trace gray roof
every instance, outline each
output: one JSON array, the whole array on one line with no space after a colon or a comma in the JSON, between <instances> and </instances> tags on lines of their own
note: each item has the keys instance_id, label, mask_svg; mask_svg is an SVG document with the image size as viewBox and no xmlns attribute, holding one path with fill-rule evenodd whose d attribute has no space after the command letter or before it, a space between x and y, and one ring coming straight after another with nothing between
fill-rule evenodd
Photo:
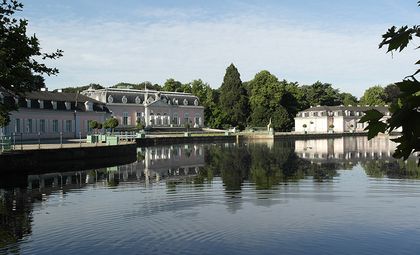
<instances>
[{"instance_id":1,"label":"gray roof","mask_svg":"<svg viewBox=\"0 0 420 255\"><path fill-rule=\"evenodd\" d=\"M342 111L346 110L353 111L366 111L371 109L375 109L381 112L385 112L389 111L388 108L389 107L383 106L315 106L317 107L312 107L304 110L301 112L318 111Z\"/></svg>"},{"instance_id":2,"label":"gray roof","mask_svg":"<svg viewBox=\"0 0 420 255\"><path fill-rule=\"evenodd\" d=\"M101 102L81 94L73 93L58 92L40 91L31 91L33 92L28 92L21 95L21 97L28 99L35 100L51 101L72 102L84 102L89 101L93 103L104 104Z\"/></svg>"},{"instance_id":3,"label":"gray roof","mask_svg":"<svg viewBox=\"0 0 420 255\"><path fill-rule=\"evenodd\" d=\"M173 102L177 100L178 101L178 105L182 106L184 100L187 100L187 105L194 105L194 100L199 100L198 97L190 93L176 92L149 90L122 89L109 88L107 89L101 89L97 90L91 89L81 92L86 95L90 95L93 97L99 92L106 92L105 99L108 103L108 97L111 96L113 100L112 103L123 103L122 101L123 97L127 98L127 104L136 104L136 98L139 97L142 104L145 99L145 94L148 93L148 98L150 97L155 98L157 94L160 100L171 101L171 104L175 104Z\"/></svg>"}]
</instances>

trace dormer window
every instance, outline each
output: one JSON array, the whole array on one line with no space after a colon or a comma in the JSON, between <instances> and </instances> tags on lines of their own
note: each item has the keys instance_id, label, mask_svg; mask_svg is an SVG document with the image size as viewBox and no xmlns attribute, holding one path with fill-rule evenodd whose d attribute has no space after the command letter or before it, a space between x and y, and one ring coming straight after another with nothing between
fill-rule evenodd
<instances>
[{"instance_id":1,"label":"dormer window","mask_svg":"<svg viewBox=\"0 0 420 255\"><path fill-rule=\"evenodd\" d=\"M108 103L113 103L113 98L110 94L107 99Z\"/></svg>"},{"instance_id":2,"label":"dormer window","mask_svg":"<svg viewBox=\"0 0 420 255\"><path fill-rule=\"evenodd\" d=\"M27 108L31 108L31 100L30 99L26 99L27 107Z\"/></svg>"},{"instance_id":3,"label":"dormer window","mask_svg":"<svg viewBox=\"0 0 420 255\"><path fill-rule=\"evenodd\" d=\"M199 105L199 103L198 99L195 99L194 101L194 105L197 106Z\"/></svg>"},{"instance_id":4,"label":"dormer window","mask_svg":"<svg viewBox=\"0 0 420 255\"><path fill-rule=\"evenodd\" d=\"M183 102L184 105L188 105L188 100L186 99L184 99Z\"/></svg>"},{"instance_id":5,"label":"dormer window","mask_svg":"<svg viewBox=\"0 0 420 255\"><path fill-rule=\"evenodd\" d=\"M71 110L71 103L69 102L65 102L66 111L67 110Z\"/></svg>"},{"instance_id":6,"label":"dormer window","mask_svg":"<svg viewBox=\"0 0 420 255\"><path fill-rule=\"evenodd\" d=\"M126 104L127 102L128 101L126 96L123 96L122 99L122 103Z\"/></svg>"},{"instance_id":7,"label":"dormer window","mask_svg":"<svg viewBox=\"0 0 420 255\"><path fill-rule=\"evenodd\" d=\"M155 101L154 100L152 96L151 96L147 99L147 103L151 103Z\"/></svg>"},{"instance_id":8,"label":"dormer window","mask_svg":"<svg viewBox=\"0 0 420 255\"><path fill-rule=\"evenodd\" d=\"M44 109L44 101L42 100L38 100L39 105L40 109Z\"/></svg>"},{"instance_id":9,"label":"dormer window","mask_svg":"<svg viewBox=\"0 0 420 255\"><path fill-rule=\"evenodd\" d=\"M57 101L51 101L52 106L54 110L57 110Z\"/></svg>"},{"instance_id":10,"label":"dormer window","mask_svg":"<svg viewBox=\"0 0 420 255\"><path fill-rule=\"evenodd\" d=\"M86 111L93 111L93 103L89 101L86 101L85 103L85 107Z\"/></svg>"},{"instance_id":11,"label":"dormer window","mask_svg":"<svg viewBox=\"0 0 420 255\"><path fill-rule=\"evenodd\" d=\"M141 100L139 96L138 95L135 99L135 103L137 104L141 104Z\"/></svg>"}]
</instances>

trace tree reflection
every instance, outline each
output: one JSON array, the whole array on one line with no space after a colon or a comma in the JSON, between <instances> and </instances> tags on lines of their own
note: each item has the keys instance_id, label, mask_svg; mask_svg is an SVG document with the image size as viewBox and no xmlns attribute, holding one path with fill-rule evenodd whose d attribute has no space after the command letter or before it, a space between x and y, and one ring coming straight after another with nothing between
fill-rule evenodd
<instances>
[{"instance_id":1,"label":"tree reflection","mask_svg":"<svg viewBox=\"0 0 420 255\"><path fill-rule=\"evenodd\" d=\"M372 161L368 161L361 164L368 176L376 178L380 178L385 177L399 179L420 179L420 168L417 164L416 160L412 158L405 161L401 160L382 161L378 160Z\"/></svg>"},{"instance_id":2,"label":"tree reflection","mask_svg":"<svg viewBox=\"0 0 420 255\"><path fill-rule=\"evenodd\" d=\"M20 254L18 246L11 245L16 243L25 236L31 234L32 210L32 206L30 201L28 201L28 197L25 192L18 189L12 190L0 190L0 249L6 248L8 252Z\"/></svg>"},{"instance_id":3,"label":"tree reflection","mask_svg":"<svg viewBox=\"0 0 420 255\"><path fill-rule=\"evenodd\" d=\"M307 160L299 158L294 151L294 143L290 141L276 141L272 147L261 143L220 145L208 147L205 159L206 163L205 167L201 168L198 175L201 176L201 181L209 181L215 176L220 176L227 191L240 191L244 181L250 181L255 184L256 189L272 189L284 182L293 181L297 181L308 176L313 176L314 181L321 181L330 180L337 175L337 169L343 168L342 164L334 163L330 163L314 164Z\"/></svg>"}]
</instances>

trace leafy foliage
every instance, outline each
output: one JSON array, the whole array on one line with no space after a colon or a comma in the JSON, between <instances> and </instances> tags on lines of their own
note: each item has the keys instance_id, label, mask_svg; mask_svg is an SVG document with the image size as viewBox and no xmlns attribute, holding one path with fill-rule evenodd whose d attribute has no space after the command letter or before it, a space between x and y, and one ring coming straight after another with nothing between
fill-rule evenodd
<instances>
[{"instance_id":1,"label":"leafy foliage","mask_svg":"<svg viewBox=\"0 0 420 255\"><path fill-rule=\"evenodd\" d=\"M375 136L380 132L391 132L401 127L402 131L401 136L393 140L399 144L394 154L394 157L407 159L412 153L420 151L420 82L414 77L420 72L420 68L415 73L407 77L402 81L395 84L400 91L390 108L392 114L387 122L381 120L380 115L372 110L366 112L365 118L362 118L361 122L368 122L369 138ZM387 52L401 51L407 47L409 42L415 38L420 38L420 26L416 25L412 27L404 26L398 29L394 25L383 35L383 39L378 48L387 47ZM415 63L420 65L420 60Z\"/></svg>"},{"instance_id":2,"label":"leafy foliage","mask_svg":"<svg viewBox=\"0 0 420 255\"><path fill-rule=\"evenodd\" d=\"M27 36L27 32L28 20L15 17L17 12L22 11L23 4L15 0L4 0L0 2L0 82L1 86L13 92L18 93L37 90L45 86L43 75L55 75L59 72L57 68L51 68L40 62L40 60L51 59L56 59L62 56L63 51L59 50L52 53L45 53L41 52L39 41L35 35ZM10 120L8 113L17 107L1 103L0 112L0 127L7 125Z\"/></svg>"},{"instance_id":3,"label":"leafy foliage","mask_svg":"<svg viewBox=\"0 0 420 255\"><path fill-rule=\"evenodd\" d=\"M369 88L363 93L365 94L361 97L360 102L363 105L382 105L382 106L386 104L385 99L386 101L386 95L383 87L379 86L374 86Z\"/></svg>"},{"instance_id":4,"label":"leafy foliage","mask_svg":"<svg viewBox=\"0 0 420 255\"><path fill-rule=\"evenodd\" d=\"M110 118L106 120L105 121L103 125L104 128L107 129L109 128L113 130L114 129L119 125L119 123L117 119L115 118Z\"/></svg>"}]
</instances>

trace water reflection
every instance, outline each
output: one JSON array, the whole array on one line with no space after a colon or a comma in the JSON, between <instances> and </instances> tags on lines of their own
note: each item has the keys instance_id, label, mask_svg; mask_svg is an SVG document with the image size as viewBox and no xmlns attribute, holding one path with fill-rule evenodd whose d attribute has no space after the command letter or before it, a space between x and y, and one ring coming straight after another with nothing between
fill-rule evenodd
<instances>
[{"instance_id":1,"label":"water reflection","mask_svg":"<svg viewBox=\"0 0 420 255\"><path fill-rule=\"evenodd\" d=\"M380 137L370 141L363 137L347 137L349 138L310 140L278 140L268 143L249 143L197 144L139 148L136 162L125 165L90 170L27 176L25 187L0 188L0 253L21 253L20 243L32 234L33 222L33 211L39 204L46 203L51 197L58 196L63 200L69 193L79 193L91 190L109 190L124 191L128 187L134 188L141 187L149 191L156 187L164 186L163 194L158 194L156 200L139 202L140 206L128 203L129 208L120 214L129 219L134 218L153 217L160 213L174 213L168 217L178 219L198 217L198 212L192 208L220 205L231 215L246 210L246 203L271 209L276 205L289 203L294 199L301 199L310 194L315 201L332 203L337 200L337 177L344 175L356 166L363 168L367 176L377 178L391 178L420 179L420 170L414 158L404 162L393 159L391 155L396 146L386 137ZM222 197L218 197L213 193L220 183ZM142 224L151 224L155 221L146 221ZM204 223L197 221L197 226ZM110 205L104 209L114 208ZM11 178L8 183L14 183ZM310 190L304 185L310 185Z\"/></svg>"}]
</instances>

